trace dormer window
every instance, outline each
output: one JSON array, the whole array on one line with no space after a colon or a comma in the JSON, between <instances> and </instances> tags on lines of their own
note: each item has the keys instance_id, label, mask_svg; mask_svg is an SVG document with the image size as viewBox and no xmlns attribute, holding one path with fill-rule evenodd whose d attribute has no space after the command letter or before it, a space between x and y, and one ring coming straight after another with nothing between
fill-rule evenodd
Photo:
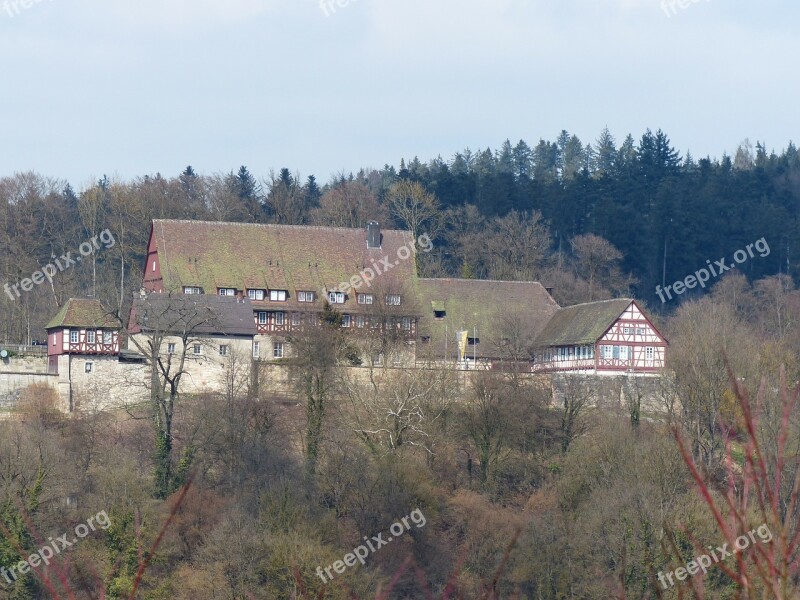
<instances>
[{"instance_id":1,"label":"dormer window","mask_svg":"<svg viewBox=\"0 0 800 600\"><path fill-rule=\"evenodd\" d=\"M371 294L357 294L357 303L364 305L373 305L374 296Z\"/></svg>"},{"instance_id":2,"label":"dormer window","mask_svg":"<svg viewBox=\"0 0 800 600\"><path fill-rule=\"evenodd\" d=\"M248 296L250 300L254 300L263 301L265 298L265 289L248 289Z\"/></svg>"},{"instance_id":3,"label":"dormer window","mask_svg":"<svg viewBox=\"0 0 800 600\"><path fill-rule=\"evenodd\" d=\"M390 306L400 306L401 302L401 296L396 294L386 295L386 304Z\"/></svg>"},{"instance_id":4,"label":"dormer window","mask_svg":"<svg viewBox=\"0 0 800 600\"><path fill-rule=\"evenodd\" d=\"M286 301L287 297L287 290L270 290L270 301L275 301L282 302Z\"/></svg>"},{"instance_id":5,"label":"dormer window","mask_svg":"<svg viewBox=\"0 0 800 600\"><path fill-rule=\"evenodd\" d=\"M444 319L446 316L446 311L444 310L435 310L434 313L434 318L438 320Z\"/></svg>"},{"instance_id":6,"label":"dormer window","mask_svg":"<svg viewBox=\"0 0 800 600\"><path fill-rule=\"evenodd\" d=\"M236 292L235 288L219 288L217 293L221 296L235 296Z\"/></svg>"},{"instance_id":7,"label":"dormer window","mask_svg":"<svg viewBox=\"0 0 800 600\"><path fill-rule=\"evenodd\" d=\"M329 303L334 304L343 304L345 301L345 294L342 292L328 292L328 299Z\"/></svg>"},{"instance_id":8,"label":"dormer window","mask_svg":"<svg viewBox=\"0 0 800 600\"><path fill-rule=\"evenodd\" d=\"M306 291L297 291L297 298L298 302L314 302L314 292Z\"/></svg>"},{"instance_id":9,"label":"dormer window","mask_svg":"<svg viewBox=\"0 0 800 600\"><path fill-rule=\"evenodd\" d=\"M191 295L198 295L202 294L202 291L200 287L194 286L184 286L183 290L184 294Z\"/></svg>"}]
</instances>

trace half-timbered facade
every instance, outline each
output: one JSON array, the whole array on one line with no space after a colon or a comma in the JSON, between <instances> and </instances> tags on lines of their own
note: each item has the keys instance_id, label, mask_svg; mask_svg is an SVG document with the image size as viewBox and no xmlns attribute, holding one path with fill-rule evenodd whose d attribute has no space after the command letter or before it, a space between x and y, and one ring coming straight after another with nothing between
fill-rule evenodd
<instances>
[{"instance_id":1,"label":"half-timbered facade","mask_svg":"<svg viewBox=\"0 0 800 600\"><path fill-rule=\"evenodd\" d=\"M81 356L96 356L117 357L120 352L120 325L102 306L99 300L74 298L68 300L57 314L46 326L48 338L48 368L51 373L57 373L59 368L59 357L68 355ZM91 365L85 368L91 369Z\"/></svg>"},{"instance_id":2,"label":"half-timbered facade","mask_svg":"<svg viewBox=\"0 0 800 600\"><path fill-rule=\"evenodd\" d=\"M342 315L342 327L355 331L387 334L404 339L410 346L416 341L419 312L417 295L414 239L408 231L381 230L378 223L372 222L366 229L166 220L155 220L152 225L142 286L146 292L180 293L188 295L212 295L247 300L252 308L252 318L257 330L253 356L258 359L280 359L289 356L288 337L308 325L317 324L326 304Z\"/></svg>"},{"instance_id":3,"label":"half-timbered facade","mask_svg":"<svg viewBox=\"0 0 800 600\"><path fill-rule=\"evenodd\" d=\"M659 373L666 365L666 351L668 343L636 301L631 299L616 299L575 305L563 308L556 313L536 340L536 353L534 371L565 371L604 374L643 373Z\"/></svg>"}]
</instances>

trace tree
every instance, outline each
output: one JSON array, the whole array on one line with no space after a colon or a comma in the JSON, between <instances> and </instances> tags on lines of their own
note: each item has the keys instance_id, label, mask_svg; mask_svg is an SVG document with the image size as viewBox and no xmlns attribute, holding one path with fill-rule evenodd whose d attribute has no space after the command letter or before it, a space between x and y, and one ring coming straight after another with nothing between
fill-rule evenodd
<instances>
[{"instance_id":1,"label":"tree","mask_svg":"<svg viewBox=\"0 0 800 600\"><path fill-rule=\"evenodd\" d=\"M621 274L618 266L622 258L622 253L606 240L593 234L586 234L574 237L570 242L575 256L576 273L588 281L588 301L591 302L597 298L597 282L601 280L607 282L607 287L615 292L627 289L628 282Z\"/></svg>"},{"instance_id":2,"label":"tree","mask_svg":"<svg viewBox=\"0 0 800 600\"><path fill-rule=\"evenodd\" d=\"M182 484L181 472L175 470L173 463L173 426L176 407L180 399L182 380L187 371L190 348L197 344L208 345L202 332L219 323L220 315L206 302L198 299L203 297L171 293L140 297L134 301L131 327L128 331L129 339L144 357L148 369L149 410L154 426L156 439L154 485L154 497L164 499ZM135 406L128 406L129 412L137 410ZM168 344L175 344L171 349L164 348Z\"/></svg>"},{"instance_id":3,"label":"tree","mask_svg":"<svg viewBox=\"0 0 800 600\"><path fill-rule=\"evenodd\" d=\"M365 184L359 181L344 181L331 186L322 196L319 202L319 207L312 210L311 219L314 224L328 226L355 228L365 228L368 223L373 220L383 223L387 223L389 219L388 211L383 205L379 204L376 197Z\"/></svg>"},{"instance_id":4,"label":"tree","mask_svg":"<svg viewBox=\"0 0 800 600\"><path fill-rule=\"evenodd\" d=\"M387 205L392 215L402 226L410 231L414 239L418 239L419 235L426 233L433 239L438 233L440 226L439 217L441 209L435 196L427 191L421 184L415 181L401 180L391 187L388 194Z\"/></svg>"}]
</instances>

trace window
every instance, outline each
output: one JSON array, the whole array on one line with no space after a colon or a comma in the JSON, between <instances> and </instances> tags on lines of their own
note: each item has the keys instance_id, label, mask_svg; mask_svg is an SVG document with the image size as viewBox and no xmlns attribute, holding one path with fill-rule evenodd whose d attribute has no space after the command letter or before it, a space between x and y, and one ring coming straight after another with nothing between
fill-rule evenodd
<instances>
[{"instance_id":1,"label":"window","mask_svg":"<svg viewBox=\"0 0 800 600\"><path fill-rule=\"evenodd\" d=\"M645 354L646 360L653 360L654 356L654 348L652 347L646 347L645 350Z\"/></svg>"},{"instance_id":2,"label":"window","mask_svg":"<svg viewBox=\"0 0 800 600\"><path fill-rule=\"evenodd\" d=\"M563 361L568 359L568 351L566 347L562 347L558 349L558 359Z\"/></svg>"},{"instance_id":3,"label":"window","mask_svg":"<svg viewBox=\"0 0 800 600\"><path fill-rule=\"evenodd\" d=\"M621 348L620 346L619 358L622 360L628 360L628 347L626 346L622 346Z\"/></svg>"},{"instance_id":4,"label":"window","mask_svg":"<svg viewBox=\"0 0 800 600\"><path fill-rule=\"evenodd\" d=\"M392 306L399 306L401 303L401 297L402 296L393 294L391 295L387 295L386 298L386 304Z\"/></svg>"},{"instance_id":5,"label":"window","mask_svg":"<svg viewBox=\"0 0 800 600\"><path fill-rule=\"evenodd\" d=\"M113 333L110 331L103 331L103 344L106 345L111 345L113 342Z\"/></svg>"},{"instance_id":6,"label":"window","mask_svg":"<svg viewBox=\"0 0 800 600\"><path fill-rule=\"evenodd\" d=\"M314 302L314 292L304 291L297 292L298 302Z\"/></svg>"},{"instance_id":7,"label":"window","mask_svg":"<svg viewBox=\"0 0 800 600\"><path fill-rule=\"evenodd\" d=\"M287 290L270 290L270 301L278 301L282 302L287 300Z\"/></svg>"},{"instance_id":8,"label":"window","mask_svg":"<svg viewBox=\"0 0 800 600\"><path fill-rule=\"evenodd\" d=\"M474 345L480 343L480 339L478 338L472 337L468 337L467 340L468 345Z\"/></svg>"},{"instance_id":9,"label":"window","mask_svg":"<svg viewBox=\"0 0 800 600\"><path fill-rule=\"evenodd\" d=\"M168 343L167 348L168 355L169 354L173 354L175 353L176 345L175 343Z\"/></svg>"},{"instance_id":10,"label":"window","mask_svg":"<svg viewBox=\"0 0 800 600\"><path fill-rule=\"evenodd\" d=\"M343 304L345 301L345 294L342 292L329 292L328 297L329 303L334 304Z\"/></svg>"},{"instance_id":11,"label":"window","mask_svg":"<svg viewBox=\"0 0 800 600\"><path fill-rule=\"evenodd\" d=\"M647 328L640 328L639 327L638 332L641 336L647 335Z\"/></svg>"},{"instance_id":12,"label":"window","mask_svg":"<svg viewBox=\"0 0 800 600\"><path fill-rule=\"evenodd\" d=\"M93 371L93 362L86 362L85 365L85 373L92 373Z\"/></svg>"},{"instance_id":13,"label":"window","mask_svg":"<svg viewBox=\"0 0 800 600\"><path fill-rule=\"evenodd\" d=\"M273 347L273 357L276 358L283 358L283 343L279 342L274 342Z\"/></svg>"},{"instance_id":14,"label":"window","mask_svg":"<svg viewBox=\"0 0 800 600\"><path fill-rule=\"evenodd\" d=\"M374 297L372 294L357 294L357 303L365 305L372 305Z\"/></svg>"},{"instance_id":15,"label":"window","mask_svg":"<svg viewBox=\"0 0 800 600\"><path fill-rule=\"evenodd\" d=\"M253 345L253 358L255 359L259 359L260 357L260 342L254 340Z\"/></svg>"},{"instance_id":16,"label":"window","mask_svg":"<svg viewBox=\"0 0 800 600\"><path fill-rule=\"evenodd\" d=\"M430 336L421 336L421 342L422 344L426 344L430 342Z\"/></svg>"},{"instance_id":17,"label":"window","mask_svg":"<svg viewBox=\"0 0 800 600\"><path fill-rule=\"evenodd\" d=\"M152 265L152 271L155 272L156 270L156 261L154 258Z\"/></svg>"},{"instance_id":18,"label":"window","mask_svg":"<svg viewBox=\"0 0 800 600\"><path fill-rule=\"evenodd\" d=\"M220 296L235 296L237 291L233 288L219 288L218 292Z\"/></svg>"},{"instance_id":19,"label":"window","mask_svg":"<svg viewBox=\"0 0 800 600\"><path fill-rule=\"evenodd\" d=\"M632 328L628 327L623 327L623 333L625 334L629 334L633 333Z\"/></svg>"},{"instance_id":20,"label":"window","mask_svg":"<svg viewBox=\"0 0 800 600\"><path fill-rule=\"evenodd\" d=\"M601 355L603 359L610 359L612 358L613 350L612 346L604 345L605 346L601 346Z\"/></svg>"},{"instance_id":21,"label":"window","mask_svg":"<svg viewBox=\"0 0 800 600\"><path fill-rule=\"evenodd\" d=\"M351 315L347 314L346 314L342 316L342 327L350 327L351 323Z\"/></svg>"},{"instance_id":22,"label":"window","mask_svg":"<svg viewBox=\"0 0 800 600\"><path fill-rule=\"evenodd\" d=\"M202 292L200 287L192 286L184 286L184 294L191 295L200 295Z\"/></svg>"},{"instance_id":23,"label":"window","mask_svg":"<svg viewBox=\"0 0 800 600\"><path fill-rule=\"evenodd\" d=\"M298 313L292 313L291 316L291 325L294 326L299 326L301 323L301 315Z\"/></svg>"},{"instance_id":24,"label":"window","mask_svg":"<svg viewBox=\"0 0 800 600\"><path fill-rule=\"evenodd\" d=\"M258 324L263 325L267 324L267 313L264 311L259 311L258 314Z\"/></svg>"},{"instance_id":25,"label":"window","mask_svg":"<svg viewBox=\"0 0 800 600\"><path fill-rule=\"evenodd\" d=\"M79 332L76 330L71 330L70 333L70 343L78 343L79 339Z\"/></svg>"},{"instance_id":26,"label":"window","mask_svg":"<svg viewBox=\"0 0 800 600\"><path fill-rule=\"evenodd\" d=\"M364 315L356 315L355 320L355 326L359 328L363 328L365 326L366 320Z\"/></svg>"},{"instance_id":27,"label":"window","mask_svg":"<svg viewBox=\"0 0 800 600\"><path fill-rule=\"evenodd\" d=\"M194 356L195 355L200 355L202 350L201 344L194 344L193 349Z\"/></svg>"},{"instance_id":28,"label":"window","mask_svg":"<svg viewBox=\"0 0 800 600\"><path fill-rule=\"evenodd\" d=\"M275 319L275 324L278 325L284 325L285 321L285 313L283 312L276 312L274 313Z\"/></svg>"},{"instance_id":29,"label":"window","mask_svg":"<svg viewBox=\"0 0 800 600\"><path fill-rule=\"evenodd\" d=\"M265 297L265 290L261 289L248 289L248 295L249 299L254 300L259 300L263 301Z\"/></svg>"},{"instance_id":30,"label":"window","mask_svg":"<svg viewBox=\"0 0 800 600\"><path fill-rule=\"evenodd\" d=\"M435 319L444 319L446 315L446 311L444 310L436 310L435 309L434 314Z\"/></svg>"},{"instance_id":31,"label":"window","mask_svg":"<svg viewBox=\"0 0 800 600\"><path fill-rule=\"evenodd\" d=\"M227 345L220 345L219 348L219 354L224 357L229 355L229 346Z\"/></svg>"},{"instance_id":32,"label":"window","mask_svg":"<svg viewBox=\"0 0 800 600\"><path fill-rule=\"evenodd\" d=\"M407 317L403 317L402 319L401 326L404 331L410 331L411 329L411 318Z\"/></svg>"},{"instance_id":33,"label":"window","mask_svg":"<svg viewBox=\"0 0 800 600\"><path fill-rule=\"evenodd\" d=\"M95 344L96 338L96 332L93 330L88 330L86 333L86 340L88 344Z\"/></svg>"},{"instance_id":34,"label":"window","mask_svg":"<svg viewBox=\"0 0 800 600\"><path fill-rule=\"evenodd\" d=\"M620 357L620 347L616 345L615 345L611 348L613 348L613 354L612 354L614 359L619 359Z\"/></svg>"}]
</instances>

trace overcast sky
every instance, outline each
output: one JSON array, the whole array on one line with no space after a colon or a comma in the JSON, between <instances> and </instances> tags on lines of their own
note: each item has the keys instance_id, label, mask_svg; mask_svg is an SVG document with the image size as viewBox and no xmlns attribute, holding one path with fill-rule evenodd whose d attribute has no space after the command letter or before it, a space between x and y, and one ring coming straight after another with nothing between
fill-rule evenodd
<instances>
[{"instance_id":1,"label":"overcast sky","mask_svg":"<svg viewBox=\"0 0 800 600\"><path fill-rule=\"evenodd\" d=\"M463 148L496 148L507 138L535 143L541 138L554 140L562 128L592 142L606 125L620 142L629 131L638 140L646 128L663 129L683 155L689 149L695 157L733 153L741 139L761 140L778 152L791 140L800 143L799 0L675 0L672 11L659 0L323 0L16 0L0 1L0 177L28 169L71 181L76 188L104 174L126 178L147 174L177 175L189 163L200 173L226 172L245 164L259 177L284 166L324 182L336 171L398 164L401 157L448 158Z\"/></svg>"}]
</instances>

